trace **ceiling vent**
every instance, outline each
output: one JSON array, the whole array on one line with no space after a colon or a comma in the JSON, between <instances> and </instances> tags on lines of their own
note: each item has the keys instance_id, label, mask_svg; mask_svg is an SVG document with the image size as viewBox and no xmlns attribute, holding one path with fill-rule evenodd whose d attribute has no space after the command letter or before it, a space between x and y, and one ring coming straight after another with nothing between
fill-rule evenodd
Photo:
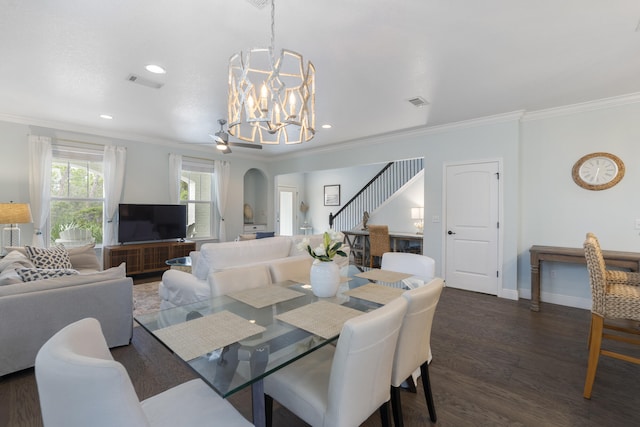
<instances>
[{"instance_id":1,"label":"ceiling vent","mask_svg":"<svg viewBox=\"0 0 640 427\"><path fill-rule=\"evenodd\" d=\"M407 100L409 102L416 107L422 107L428 104L428 102L423 98L419 96Z\"/></svg>"},{"instance_id":2,"label":"ceiling vent","mask_svg":"<svg viewBox=\"0 0 640 427\"><path fill-rule=\"evenodd\" d=\"M141 85L152 88L157 89L161 88L163 85L163 83L156 82L134 74L129 74L127 78L128 81Z\"/></svg>"}]
</instances>

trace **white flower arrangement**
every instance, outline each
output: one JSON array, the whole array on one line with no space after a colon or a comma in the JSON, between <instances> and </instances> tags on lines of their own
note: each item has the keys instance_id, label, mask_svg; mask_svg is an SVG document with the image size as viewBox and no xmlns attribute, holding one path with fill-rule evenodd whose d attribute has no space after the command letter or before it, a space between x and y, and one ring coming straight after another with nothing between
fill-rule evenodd
<instances>
[{"instance_id":1,"label":"white flower arrangement","mask_svg":"<svg viewBox=\"0 0 640 427\"><path fill-rule=\"evenodd\" d=\"M297 249L305 250L316 260L322 262L331 262L336 255L345 257L347 256L345 252L341 250L343 243L344 237L343 233L332 230L323 233L323 242L314 249L311 248L309 238L304 238L299 244Z\"/></svg>"}]
</instances>

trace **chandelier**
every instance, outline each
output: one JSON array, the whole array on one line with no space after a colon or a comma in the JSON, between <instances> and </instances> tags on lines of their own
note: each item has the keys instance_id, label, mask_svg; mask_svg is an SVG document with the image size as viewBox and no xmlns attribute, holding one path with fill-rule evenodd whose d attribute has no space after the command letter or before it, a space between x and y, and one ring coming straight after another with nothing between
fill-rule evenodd
<instances>
[{"instance_id":1,"label":"chandelier","mask_svg":"<svg viewBox=\"0 0 640 427\"><path fill-rule=\"evenodd\" d=\"M271 39L269 48L254 48L232 55L229 61L228 116L229 117L228 132L238 139L249 142L259 142L263 144L295 144L311 140L315 133L315 68L309 61L305 71L302 55L293 51L282 49L279 56L275 56L274 45L275 37L274 33L275 1L271 0Z\"/></svg>"}]
</instances>

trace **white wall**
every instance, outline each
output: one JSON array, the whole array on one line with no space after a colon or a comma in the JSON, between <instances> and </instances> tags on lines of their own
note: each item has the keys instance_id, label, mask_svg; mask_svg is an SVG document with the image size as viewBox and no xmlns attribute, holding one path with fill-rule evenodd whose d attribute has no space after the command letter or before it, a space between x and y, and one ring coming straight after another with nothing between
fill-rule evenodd
<instances>
[{"instance_id":1,"label":"white wall","mask_svg":"<svg viewBox=\"0 0 640 427\"><path fill-rule=\"evenodd\" d=\"M524 297L530 297L530 267L528 250L533 244L555 246L581 247L587 232L595 232L604 249L640 252L640 230L635 229L635 220L640 217L640 199L637 195L640 182L640 103L548 117L532 115L522 123L522 160L520 188L522 208L519 249L519 286ZM541 275L542 300L586 308L590 307L590 292L587 272L584 266L571 264L543 263ZM589 191L578 186L572 181L571 171L574 164L582 155L600 151L609 152L621 158L625 165L626 172L621 182L612 188L601 191Z\"/></svg>"}]
</instances>

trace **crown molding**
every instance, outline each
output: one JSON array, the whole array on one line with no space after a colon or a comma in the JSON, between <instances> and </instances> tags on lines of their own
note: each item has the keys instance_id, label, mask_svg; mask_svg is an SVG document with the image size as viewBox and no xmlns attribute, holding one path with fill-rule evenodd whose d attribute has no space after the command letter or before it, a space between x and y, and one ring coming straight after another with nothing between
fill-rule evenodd
<instances>
[{"instance_id":1,"label":"crown molding","mask_svg":"<svg viewBox=\"0 0 640 427\"><path fill-rule=\"evenodd\" d=\"M574 104L529 112L525 112L522 119L523 122L558 117L575 114L597 110L615 107L627 105L640 102L640 92L629 94Z\"/></svg>"},{"instance_id":2,"label":"crown molding","mask_svg":"<svg viewBox=\"0 0 640 427\"><path fill-rule=\"evenodd\" d=\"M525 110L516 111L446 124L434 126L428 126L428 125L404 129L348 140L339 141L320 147L316 147L293 153L277 156L276 158L266 159L266 161L276 161L293 159L321 153L334 152L358 148L371 147L371 145L385 144L397 139L402 138L418 137L457 130L502 123L512 122L521 120Z\"/></svg>"}]
</instances>

